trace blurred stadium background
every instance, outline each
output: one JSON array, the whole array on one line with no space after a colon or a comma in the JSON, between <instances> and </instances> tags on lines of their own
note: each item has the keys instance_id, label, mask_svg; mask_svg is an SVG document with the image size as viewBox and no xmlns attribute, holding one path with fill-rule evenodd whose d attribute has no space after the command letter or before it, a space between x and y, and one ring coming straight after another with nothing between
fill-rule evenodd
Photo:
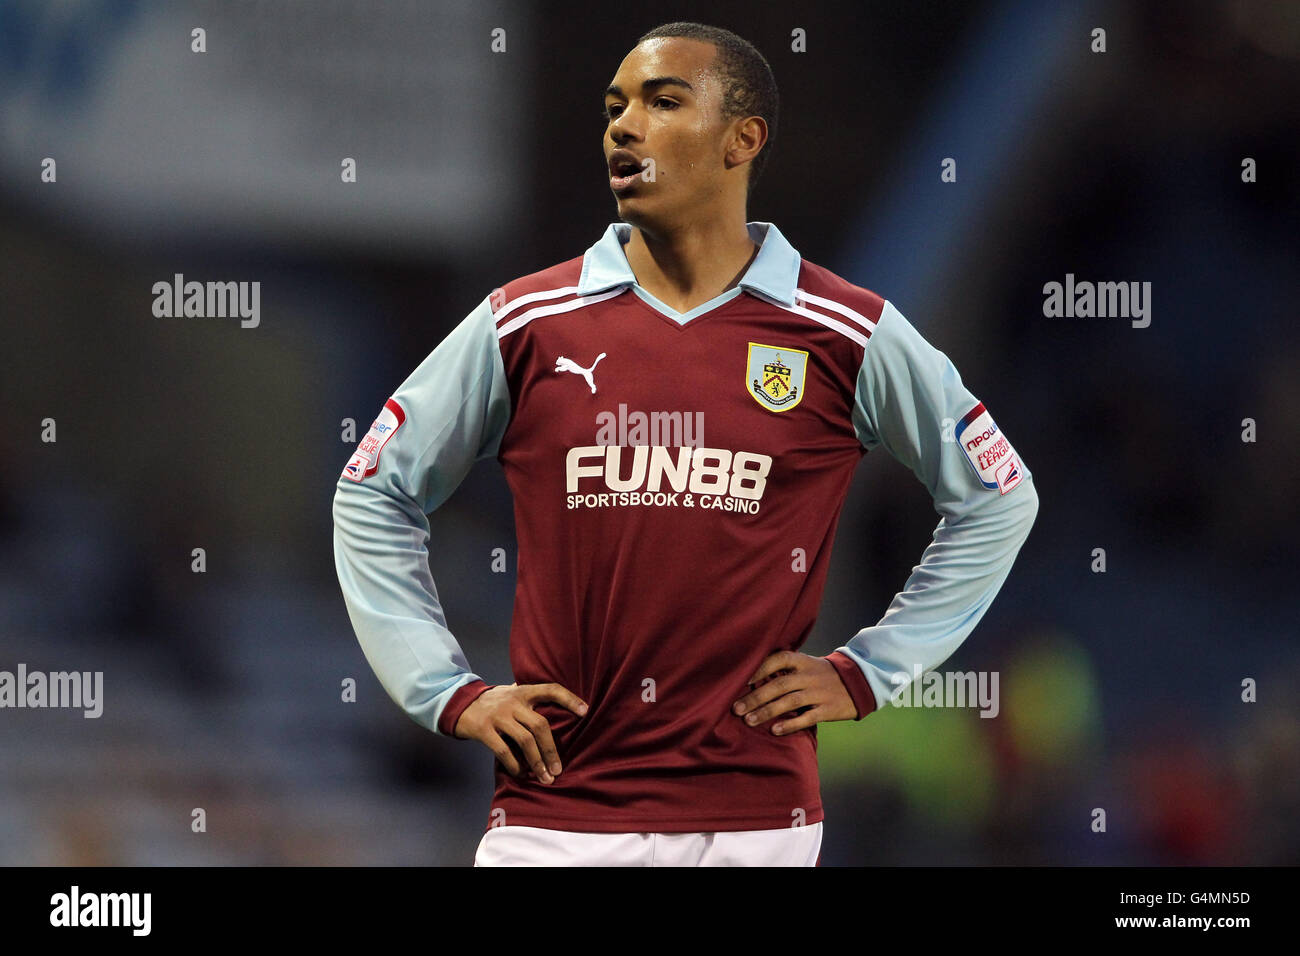
<instances>
[{"instance_id":1,"label":"blurred stadium background","mask_svg":"<svg viewBox=\"0 0 1300 956\"><path fill-rule=\"evenodd\" d=\"M1034 470L1043 510L995 606L944 670L998 670L1002 712L894 709L818 729L827 820L822 864L1225 864L1300 863L1300 673L1295 434L1300 407L1297 146L1300 140L1300 6L1256 0L1205 2L668 3L613 13L606 4L306 2L0 2L0 458L0 669L104 670L104 716L88 721L77 711L0 710L0 864L468 864L486 821L493 765L481 746L435 738L409 720L378 686L351 631L333 571L330 501L351 444L339 440L343 418L365 427L394 388L485 293L509 279L582 253L616 216L600 157L599 94L640 32L673 19L698 19L739 31L769 58L782 92L781 128L749 218L775 222L804 255L889 298L954 362ZM823 615L804 651L823 655L878 618L917 562L937 519L922 485L884 453L864 459L841 521ZM480 675L506 683L513 575L489 573L492 548L514 549L509 494L496 462L484 462L432 521L431 567L452 626ZM261 321L154 318L151 286L173 277L261 282ZM1042 285L1065 277L1152 283L1152 321L1044 318ZM358 183L339 183L341 158L357 158ZM958 159L958 182L940 183L942 158ZM58 183L40 182L43 158L57 159ZM340 702L343 678L358 680L358 702ZM1090 831L1092 808L1107 809L1107 833ZM208 572L190 572L192 548L206 549ZM1242 679L1258 681L1258 703L1240 701ZM206 29L207 53L190 52L192 28ZM206 809L207 833L190 832L194 807ZM57 443L40 441L42 419L56 419ZM1242 183L1243 158L1257 161L1258 182ZM1093 28L1106 29L1106 53L1090 51ZM1106 548L1107 573L1089 570L1096 547ZM1258 441L1240 440L1245 417L1257 420ZM806 30L807 52L790 50L794 29Z\"/></svg>"}]
</instances>

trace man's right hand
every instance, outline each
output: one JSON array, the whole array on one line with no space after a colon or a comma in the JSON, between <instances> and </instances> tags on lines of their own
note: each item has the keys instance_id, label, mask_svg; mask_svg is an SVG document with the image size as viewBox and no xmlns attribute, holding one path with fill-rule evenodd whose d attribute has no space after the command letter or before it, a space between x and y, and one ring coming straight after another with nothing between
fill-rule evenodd
<instances>
[{"instance_id":1,"label":"man's right hand","mask_svg":"<svg viewBox=\"0 0 1300 956\"><path fill-rule=\"evenodd\" d=\"M512 740L518 745L533 773L545 784L551 784L562 768L547 720L531 708L542 700L560 704L579 716L586 715L587 705L559 683L523 685L514 684L494 686L483 692L462 712L452 731L457 738L478 740L488 747L512 776L525 777L525 771L504 738Z\"/></svg>"}]
</instances>

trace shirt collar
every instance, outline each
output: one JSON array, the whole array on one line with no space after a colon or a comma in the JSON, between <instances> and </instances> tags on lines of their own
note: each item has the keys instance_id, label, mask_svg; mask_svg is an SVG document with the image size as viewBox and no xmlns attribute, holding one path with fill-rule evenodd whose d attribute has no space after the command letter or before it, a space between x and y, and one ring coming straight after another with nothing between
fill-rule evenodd
<instances>
[{"instance_id":1,"label":"shirt collar","mask_svg":"<svg viewBox=\"0 0 1300 956\"><path fill-rule=\"evenodd\" d=\"M741 288L750 290L789 305L794 304L796 286L801 264L800 254L790 244L774 224L766 222L749 222L746 226L751 239L760 245L759 251L738 284ZM627 261L623 247L630 237L632 226L624 221L610 224L603 236L586 251L577 290L579 295L587 295L620 286L636 285L636 279Z\"/></svg>"}]
</instances>

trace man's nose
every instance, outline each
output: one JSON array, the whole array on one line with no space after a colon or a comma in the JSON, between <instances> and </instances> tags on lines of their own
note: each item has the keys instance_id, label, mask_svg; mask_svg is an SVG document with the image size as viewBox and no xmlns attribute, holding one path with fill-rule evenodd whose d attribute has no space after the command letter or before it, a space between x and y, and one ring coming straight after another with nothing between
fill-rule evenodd
<instances>
[{"instance_id":1,"label":"man's nose","mask_svg":"<svg viewBox=\"0 0 1300 956\"><path fill-rule=\"evenodd\" d=\"M628 118L632 111L632 107L628 106L615 119L610 128L611 137L618 145L622 145L627 140L640 137L642 128L639 118Z\"/></svg>"}]
</instances>

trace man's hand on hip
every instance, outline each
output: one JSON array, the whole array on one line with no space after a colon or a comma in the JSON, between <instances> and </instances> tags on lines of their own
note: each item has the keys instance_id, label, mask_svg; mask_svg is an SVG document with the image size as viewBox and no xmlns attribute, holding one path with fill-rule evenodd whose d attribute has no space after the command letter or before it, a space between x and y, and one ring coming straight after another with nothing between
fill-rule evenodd
<instances>
[{"instance_id":1,"label":"man's hand on hip","mask_svg":"<svg viewBox=\"0 0 1300 956\"><path fill-rule=\"evenodd\" d=\"M525 777L529 769L545 784L551 784L562 768L548 721L532 709L535 703L547 701L561 705L580 716L586 715L587 705L567 689L556 683L523 685L513 684L492 687L480 694L461 714L453 730L455 737L478 740L489 748L512 776ZM521 765L506 740L516 743L525 758L525 765Z\"/></svg>"},{"instance_id":2,"label":"man's hand on hip","mask_svg":"<svg viewBox=\"0 0 1300 956\"><path fill-rule=\"evenodd\" d=\"M772 726L771 732L776 735L784 735L813 726L818 722L857 719L857 708L832 663L825 659L791 651L781 651L766 658L748 682L754 689L733 703L732 712L749 725L757 727L773 718L799 711L796 715L781 720Z\"/></svg>"}]
</instances>

